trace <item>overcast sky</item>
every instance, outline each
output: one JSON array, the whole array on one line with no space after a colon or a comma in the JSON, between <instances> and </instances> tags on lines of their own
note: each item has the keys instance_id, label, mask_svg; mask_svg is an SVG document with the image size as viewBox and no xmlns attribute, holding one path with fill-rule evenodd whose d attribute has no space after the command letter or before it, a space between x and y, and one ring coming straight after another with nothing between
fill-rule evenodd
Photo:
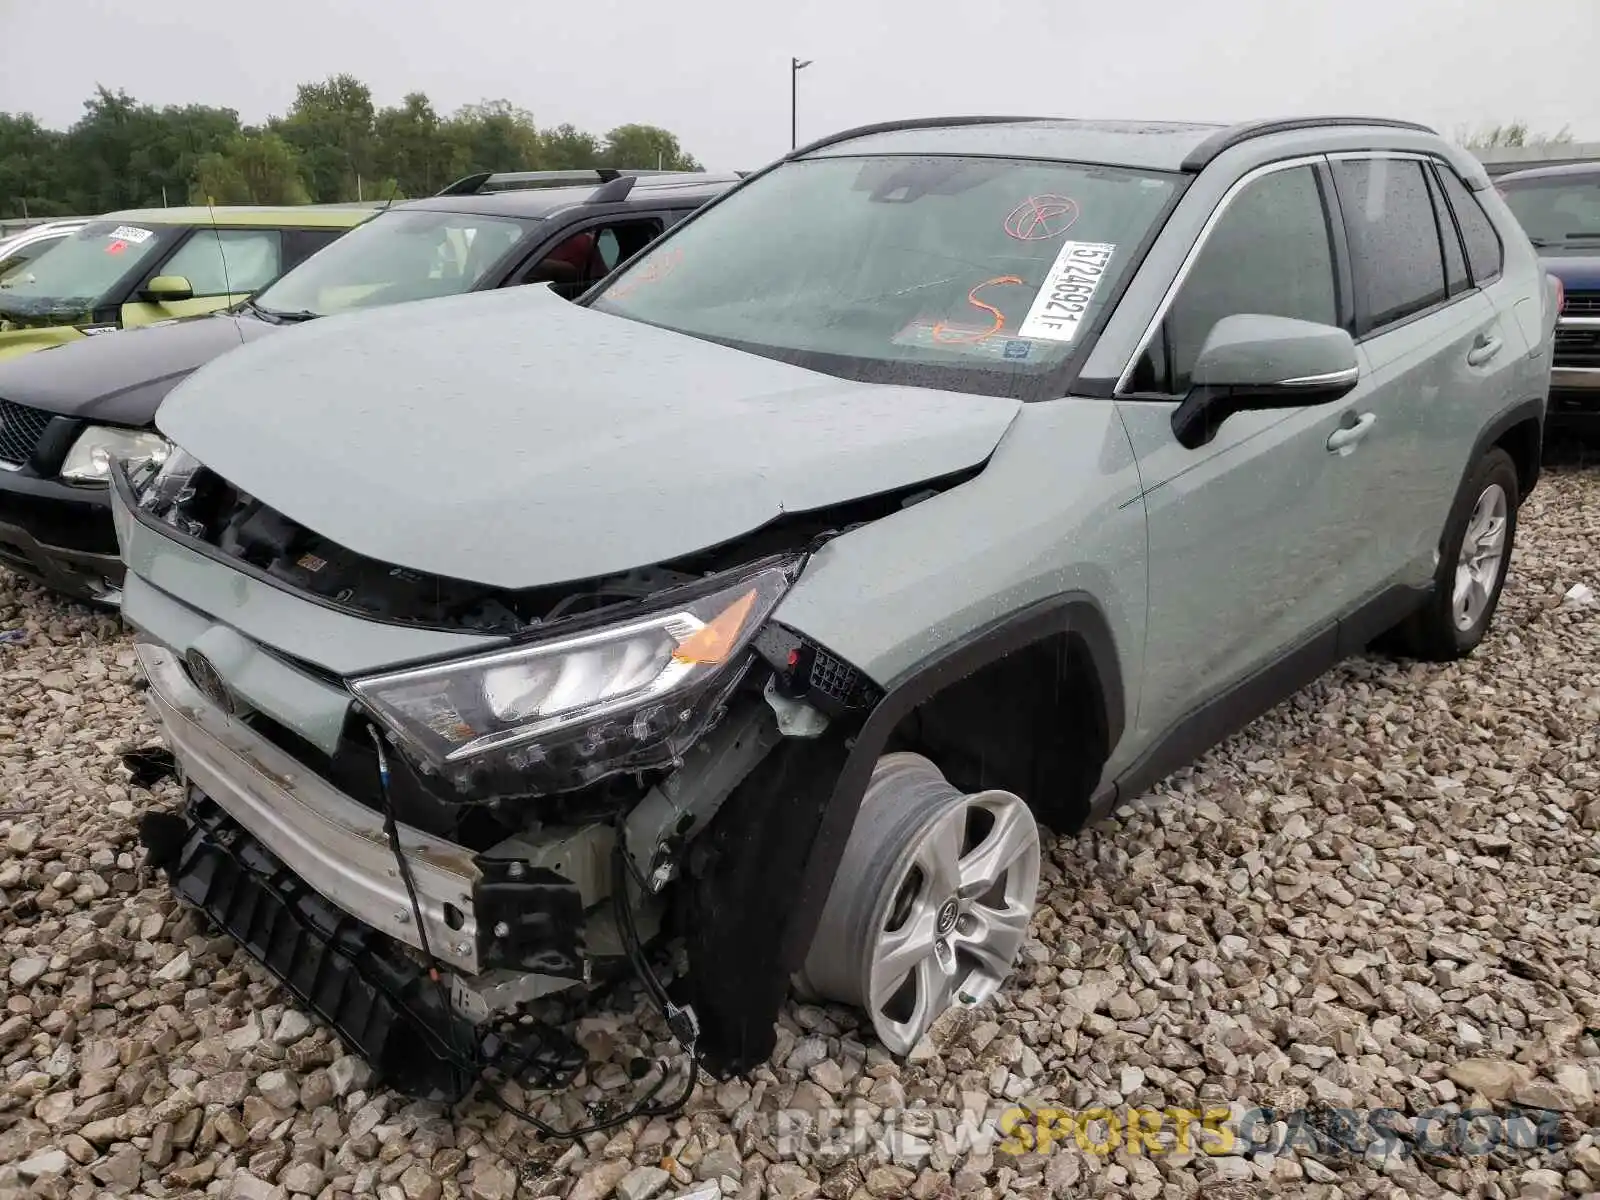
<instances>
[{"instance_id":1,"label":"overcast sky","mask_svg":"<svg viewBox=\"0 0 1600 1200\"><path fill-rule=\"evenodd\" d=\"M286 109L296 83L346 71L369 83L380 106L422 89L442 112L485 98L505 98L531 111L542 126L568 122L597 133L633 120L663 125L713 169L756 167L789 147L789 56L816 60L798 76L800 140L852 125L910 115L989 113L1223 120L1309 112L1368 113L1420 119L1445 132L1520 118L1547 132L1568 125L1579 140L1600 140L1600 3L1595 0L949 0L684 0L679 4L626 0L269 0L0 0L0 110L29 111L54 127L70 124L97 82L157 104L196 102L233 107L249 122Z\"/></svg>"}]
</instances>

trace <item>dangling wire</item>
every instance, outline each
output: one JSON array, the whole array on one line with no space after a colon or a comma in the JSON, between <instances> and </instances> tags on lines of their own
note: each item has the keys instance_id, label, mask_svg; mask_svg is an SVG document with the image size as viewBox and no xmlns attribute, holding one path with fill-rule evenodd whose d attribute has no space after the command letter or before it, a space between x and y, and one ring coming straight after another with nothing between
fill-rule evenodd
<instances>
[{"instance_id":1,"label":"dangling wire","mask_svg":"<svg viewBox=\"0 0 1600 1200\"><path fill-rule=\"evenodd\" d=\"M638 1117L671 1116L681 1110L693 1093L699 1072L698 1021L692 1007L675 1005L645 958L626 890L630 863L627 859L622 826L619 818L613 857L613 903L625 952L652 1003L687 1056L687 1076L681 1093L668 1102L653 1103L671 1077L667 1060L658 1061L661 1077L628 1110L609 1118L562 1129L509 1102L489 1081L486 1068L470 1050L464 1054L452 1044L448 1049L448 1061L465 1074L476 1074L488 1098L499 1108L532 1126L542 1136L565 1141L616 1128ZM419 947L447 1015L454 1010L438 964L431 949L417 891L401 842L390 792L389 763L380 730L369 721L366 729L376 749L385 833L409 901L419 937Z\"/></svg>"}]
</instances>

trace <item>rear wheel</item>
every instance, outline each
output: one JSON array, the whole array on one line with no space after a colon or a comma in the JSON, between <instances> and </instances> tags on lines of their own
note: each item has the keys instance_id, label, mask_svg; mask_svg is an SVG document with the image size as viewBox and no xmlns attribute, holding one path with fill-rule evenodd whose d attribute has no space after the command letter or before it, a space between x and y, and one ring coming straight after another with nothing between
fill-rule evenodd
<instances>
[{"instance_id":1,"label":"rear wheel","mask_svg":"<svg viewBox=\"0 0 1600 1200\"><path fill-rule=\"evenodd\" d=\"M917 754L895 753L878 760L797 985L802 993L864 1008L880 1041L894 1054L908 1053L941 1013L954 1006L976 1006L995 994L1008 976L1025 939L1034 908L1040 873L1040 842L1037 824L1025 803L1011 792L993 791L964 794L950 784L931 761Z\"/></svg>"},{"instance_id":2,"label":"rear wheel","mask_svg":"<svg viewBox=\"0 0 1600 1200\"><path fill-rule=\"evenodd\" d=\"M1483 456L1475 466L1447 522L1440 546L1441 559L1430 600L1384 639L1383 648L1396 654L1428 661L1449 661L1468 656L1484 638L1497 607L1509 564L1516 531L1519 478L1511 457L1498 446Z\"/></svg>"}]
</instances>

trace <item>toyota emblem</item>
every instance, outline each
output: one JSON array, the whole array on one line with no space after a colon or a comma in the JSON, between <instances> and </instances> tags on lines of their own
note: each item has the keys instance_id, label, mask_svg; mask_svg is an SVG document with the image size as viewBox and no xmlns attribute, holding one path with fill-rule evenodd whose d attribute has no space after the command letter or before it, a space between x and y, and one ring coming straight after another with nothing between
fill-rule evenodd
<instances>
[{"instance_id":1,"label":"toyota emblem","mask_svg":"<svg viewBox=\"0 0 1600 1200\"><path fill-rule=\"evenodd\" d=\"M198 690L215 705L231 715L237 712L237 704L230 690L216 668L206 656L197 650L191 649L184 655L184 661L191 679Z\"/></svg>"}]
</instances>

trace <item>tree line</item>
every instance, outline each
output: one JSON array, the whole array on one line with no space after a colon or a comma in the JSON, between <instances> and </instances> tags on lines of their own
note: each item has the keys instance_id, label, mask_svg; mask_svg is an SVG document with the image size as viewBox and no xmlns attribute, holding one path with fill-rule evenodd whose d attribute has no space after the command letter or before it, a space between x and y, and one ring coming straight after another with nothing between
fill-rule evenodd
<instances>
[{"instance_id":1,"label":"tree line","mask_svg":"<svg viewBox=\"0 0 1600 1200\"><path fill-rule=\"evenodd\" d=\"M423 92L408 94L398 106L377 107L366 84L344 74L299 86L289 111L257 125L244 124L233 109L197 104L156 107L102 86L85 102L83 115L67 130L49 129L28 113L0 113L0 218L88 215L128 208L211 202L218 204L299 204L414 197L433 194L449 182L476 171L577 169L604 166L698 170L700 165L667 129L628 123L599 136L567 124L541 129L530 113L505 100L486 100L442 117Z\"/></svg>"}]
</instances>

